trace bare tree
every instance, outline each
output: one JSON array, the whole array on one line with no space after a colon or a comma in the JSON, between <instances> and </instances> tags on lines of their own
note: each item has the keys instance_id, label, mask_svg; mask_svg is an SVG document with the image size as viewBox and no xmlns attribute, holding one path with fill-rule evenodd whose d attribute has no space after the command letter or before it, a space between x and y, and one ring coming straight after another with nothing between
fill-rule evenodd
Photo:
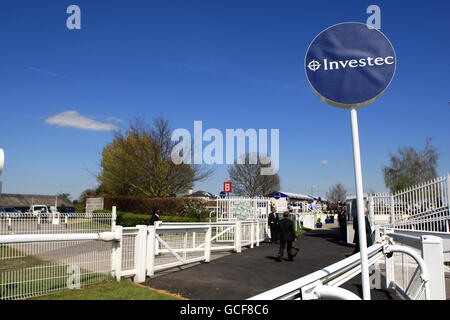
<instances>
[{"instance_id":1,"label":"bare tree","mask_svg":"<svg viewBox=\"0 0 450 320\"><path fill-rule=\"evenodd\" d=\"M344 202L347 194L347 191L344 186L340 183L337 184L329 189L330 190L326 192L327 200L333 203L342 202Z\"/></svg>"},{"instance_id":2,"label":"bare tree","mask_svg":"<svg viewBox=\"0 0 450 320\"><path fill-rule=\"evenodd\" d=\"M236 160L228 169L229 180L233 183L233 193L242 196L252 197L259 196L263 196L275 191L279 191L280 187L280 179L278 174L270 175L261 175L261 168L266 167L261 163L269 163L267 156L261 155L263 161L253 153L241 156L242 164L238 164ZM250 163L250 158L257 160L255 165Z\"/></svg>"}]
</instances>

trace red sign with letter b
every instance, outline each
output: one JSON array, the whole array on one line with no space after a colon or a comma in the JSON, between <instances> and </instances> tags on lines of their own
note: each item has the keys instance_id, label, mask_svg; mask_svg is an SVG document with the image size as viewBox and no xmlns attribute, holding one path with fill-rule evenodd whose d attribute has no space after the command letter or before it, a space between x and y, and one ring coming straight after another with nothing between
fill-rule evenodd
<instances>
[{"instance_id":1,"label":"red sign with letter b","mask_svg":"<svg viewBox=\"0 0 450 320\"><path fill-rule=\"evenodd\" d=\"M232 191L232 182L224 182L224 187L223 189L225 193L231 193Z\"/></svg>"}]
</instances>

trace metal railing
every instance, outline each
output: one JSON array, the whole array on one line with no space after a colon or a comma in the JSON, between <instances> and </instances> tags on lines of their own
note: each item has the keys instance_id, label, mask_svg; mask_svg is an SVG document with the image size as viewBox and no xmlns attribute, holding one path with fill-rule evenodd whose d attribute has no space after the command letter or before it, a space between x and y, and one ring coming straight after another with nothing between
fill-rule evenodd
<instances>
[{"instance_id":1,"label":"metal railing","mask_svg":"<svg viewBox=\"0 0 450 320\"><path fill-rule=\"evenodd\" d=\"M392 241L385 238L382 242L369 247L367 251L369 267L375 268L374 277L379 277L370 283L375 288L380 289L380 263L384 259L386 267L386 282L388 287L394 287L401 292L406 299L424 299L428 300L439 297L439 293L442 289L443 278L435 277L434 282L430 280L429 266L442 272L442 260L436 259L434 254L442 249L442 244L434 239L422 239L423 256L428 257L427 263L416 251L404 246L392 245ZM360 300L358 296L340 286L361 273L360 252L345 259L308 275L252 297L248 300L296 300L329 299ZM408 276L404 269L404 264L399 267L398 261L392 256L401 254L410 258L409 262L414 268L414 272ZM403 284L397 279L406 277L408 278Z\"/></svg>"},{"instance_id":2,"label":"metal railing","mask_svg":"<svg viewBox=\"0 0 450 320\"><path fill-rule=\"evenodd\" d=\"M37 229L37 219L29 219L25 224L17 224L15 228L0 234L0 299L18 299L47 294L55 291L93 283L113 278L119 280L123 277L133 277L135 282L144 282L147 276L152 276L155 272L200 261L209 262L213 251L232 251L239 252L246 246L252 248L267 239L266 220L237 221L214 223L158 223L154 226L139 225L135 227L124 227L115 225L114 209L112 214L92 215L88 218L82 216L74 217L77 227L49 224L53 227Z\"/></svg>"},{"instance_id":3,"label":"metal railing","mask_svg":"<svg viewBox=\"0 0 450 320\"><path fill-rule=\"evenodd\" d=\"M103 234L103 241L106 235L110 235L115 223L115 216L110 213L93 214L89 213L74 213L64 214L54 213L35 216L25 213L12 216L4 213L0 217L0 299L21 299L50 293L59 290L97 282L111 278L111 258L112 242L99 241L99 234Z\"/></svg>"},{"instance_id":4,"label":"metal railing","mask_svg":"<svg viewBox=\"0 0 450 320\"><path fill-rule=\"evenodd\" d=\"M449 207L450 201L450 176L440 177L426 182L400 191L393 194L389 193L380 193L369 196L369 214L374 225L378 216L384 216L389 218L382 223L384 227L402 230L411 230L432 232L439 233L450 233L450 211Z\"/></svg>"},{"instance_id":5,"label":"metal railing","mask_svg":"<svg viewBox=\"0 0 450 320\"><path fill-rule=\"evenodd\" d=\"M445 283L445 277L443 265L444 258L443 251L443 240L439 237L427 235L418 236L404 233L400 231L392 229L380 229L381 234L389 237L391 243L395 245L396 252L389 254L388 250L385 252L387 261L386 266L386 288L393 288L405 298L417 300L424 299L425 285L429 285L432 289L430 292L429 299L438 300L446 300ZM414 254L422 258L428 272L428 276L418 272L425 267L420 267L417 259L410 258ZM422 281L424 277L428 277L426 284Z\"/></svg>"},{"instance_id":6,"label":"metal railing","mask_svg":"<svg viewBox=\"0 0 450 320\"><path fill-rule=\"evenodd\" d=\"M106 280L111 278L111 241L117 240L115 232L104 232L102 233L72 233L4 235L0 235L0 254L2 258L0 262L0 299L21 299L51 293L58 290L79 288L81 286Z\"/></svg>"},{"instance_id":7,"label":"metal railing","mask_svg":"<svg viewBox=\"0 0 450 320\"><path fill-rule=\"evenodd\" d=\"M41 214L34 216L28 213L23 213L12 215L5 213L0 213L0 235L17 234L44 234L67 233L86 233L110 231L115 222L114 215L110 213L51 213Z\"/></svg>"}]
</instances>

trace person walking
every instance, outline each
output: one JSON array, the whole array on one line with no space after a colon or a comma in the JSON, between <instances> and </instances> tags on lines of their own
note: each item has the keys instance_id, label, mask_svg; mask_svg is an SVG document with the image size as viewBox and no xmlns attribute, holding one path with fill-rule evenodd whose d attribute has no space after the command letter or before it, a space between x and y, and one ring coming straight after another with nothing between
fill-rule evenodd
<instances>
[{"instance_id":1,"label":"person walking","mask_svg":"<svg viewBox=\"0 0 450 320\"><path fill-rule=\"evenodd\" d=\"M273 243L277 244L278 242L279 221L280 222L278 215L274 206L272 206L271 209L271 213L269 214L268 221L268 226L270 230L270 237L271 243Z\"/></svg>"},{"instance_id":2,"label":"person walking","mask_svg":"<svg viewBox=\"0 0 450 320\"><path fill-rule=\"evenodd\" d=\"M155 225L153 224L157 221L161 221L160 214L160 210L157 208L153 208L153 212L152 216L150 220L150 225Z\"/></svg>"},{"instance_id":3,"label":"person walking","mask_svg":"<svg viewBox=\"0 0 450 320\"><path fill-rule=\"evenodd\" d=\"M287 211L283 213L283 219L279 223L279 233L280 245L278 254L277 261L280 262L284 252L285 247L286 248L289 261L294 261L294 256L292 252L292 242L297 241L297 238L295 233L293 221L289 219L289 212Z\"/></svg>"},{"instance_id":4,"label":"person walking","mask_svg":"<svg viewBox=\"0 0 450 320\"><path fill-rule=\"evenodd\" d=\"M347 241L347 217L346 206L343 206L338 214L338 219L339 227L341 234L342 239L341 242L345 244Z\"/></svg>"}]
</instances>

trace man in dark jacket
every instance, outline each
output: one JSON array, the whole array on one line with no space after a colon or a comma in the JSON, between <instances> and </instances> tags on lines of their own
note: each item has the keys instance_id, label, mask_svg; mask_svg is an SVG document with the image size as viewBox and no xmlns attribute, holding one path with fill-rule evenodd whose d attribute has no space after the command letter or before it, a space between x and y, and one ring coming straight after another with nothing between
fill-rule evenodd
<instances>
[{"instance_id":1,"label":"man in dark jacket","mask_svg":"<svg viewBox=\"0 0 450 320\"><path fill-rule=\"evenodd\" d=\"M153 213L150 221L150 225L155 225L153 224L157 221L160 221L161 220L160 215L160 210L158 208L154 208L153 211Z\"/></svg>"},{"instance_id":2,"label":"man in dark jacket","mask_svg":"<svg viewBox=\"0 0 450 320\"><path fill-rule=\"evenodd\" d=\"M279 223L280 248L279 249L277 261L282 262L281 258L283 255L284 250L287 244L287 252L289 261L293 261L292 246L292 242L298 240L295 233L294 226L293 222L289 218L289 212L287 211L283 213L283 219Z\"/></svg>"},{"instance_id":3,"label":"man in dark jacket","mask_svg":"<svg viewBox=\"0 0 450 320\"><path fill-rule=\"evenodd\" d=\"M347 217L346 206L343 206L338 214L338 218L339 226L341 234L342 240L341 238L341 243L347 243Z\"/></svg>"},{"instance_id":4,"label":"man in dark jacket","mask_svg":"<svg viewBox=\"0 0 450 320\"><path fill-rule=\"evenodd\" d=\"M269 214L268 221L268 226L270 230L270 234L271 242L274 243L278 243L279 223L279 219L278 215L274 206L272 206L271 210L273 211Z\"/></svg>"}]
</instances>

